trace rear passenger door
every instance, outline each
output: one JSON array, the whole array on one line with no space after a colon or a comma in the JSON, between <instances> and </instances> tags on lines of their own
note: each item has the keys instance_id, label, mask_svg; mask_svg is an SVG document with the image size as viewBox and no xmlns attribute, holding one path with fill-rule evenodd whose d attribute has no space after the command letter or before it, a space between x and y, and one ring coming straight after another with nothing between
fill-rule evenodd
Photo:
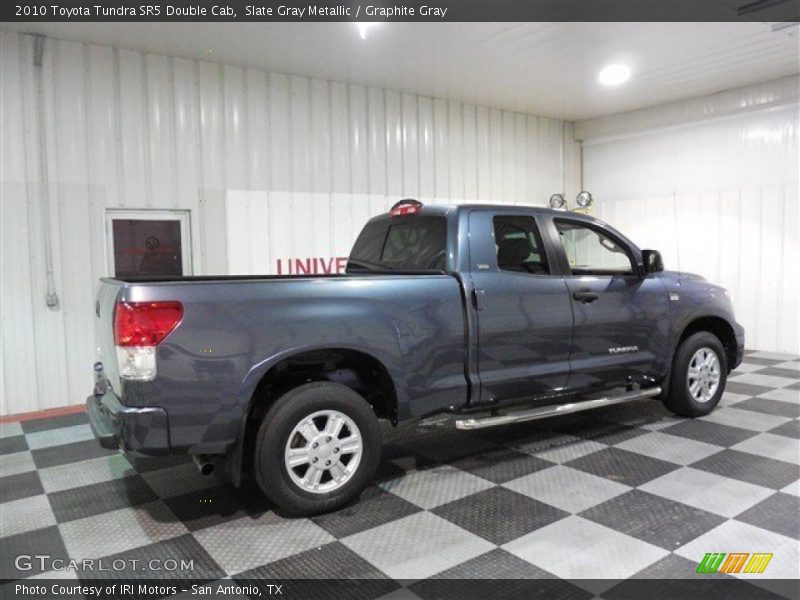
<instances>
[{"instance_id":1,"label":"rear passenger door","mask_svg":"<svg viewBox=\"0 0 800 600\"><path fill-rule=\"evenodd\" d=\"M551 274L552 249L545 248L537 221L532 214L476 210L469 214L469 239L472 292L471 304L476 316L478 333L477 360L481 388L480 403L492 403L550 393L564 389L569 373L569 358L573 319L571 303L562 277Z\"/></svg>"}]
</instances>

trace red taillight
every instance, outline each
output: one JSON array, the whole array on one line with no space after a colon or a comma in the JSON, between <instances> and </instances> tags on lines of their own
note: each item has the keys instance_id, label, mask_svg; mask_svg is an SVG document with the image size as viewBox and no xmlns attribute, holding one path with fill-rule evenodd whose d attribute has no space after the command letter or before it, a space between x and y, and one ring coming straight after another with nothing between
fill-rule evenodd
<instances>
[{"instance_id":1,"label":"red taillight","mask_svg":"<svg viewBox=\"0 0 800 600\"><path fill-rule=\"evenodd\" d=\"M115 344L120 347L139 346L156 346L172 331L177 327L183 317L183 307L180 302L170 301L160 302L117 302L114 319Z\"/></svg>"},{"instance_id":2,"label":"red taillight","mask_svg":"<svg viewBox=\"0 0 800 600\"><path fill-rule=\"evenodd\" d=\"M391 216L416 215L421 211L423 205L419 201L412 199L406 199L398 202L392 207L389 214Z\"/></svg>"}]
</instances>

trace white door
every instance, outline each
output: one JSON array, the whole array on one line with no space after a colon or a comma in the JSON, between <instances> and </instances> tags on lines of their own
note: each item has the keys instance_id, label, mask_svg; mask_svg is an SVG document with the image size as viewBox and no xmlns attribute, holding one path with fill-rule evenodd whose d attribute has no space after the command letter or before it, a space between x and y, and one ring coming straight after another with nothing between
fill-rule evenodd
<instances>
[{"instance_id":1,"label":"white door","mask_svg":"<svg viewBox=\"0 0 800 600\"><path fill-rule=\"evenodd\" d=\"M187 276L192 274L190 227L190 211L141 209L143 210L108 210L106 214L106 244L109 275L113 277L168 277Z\"/></svg>"}]
</instances>

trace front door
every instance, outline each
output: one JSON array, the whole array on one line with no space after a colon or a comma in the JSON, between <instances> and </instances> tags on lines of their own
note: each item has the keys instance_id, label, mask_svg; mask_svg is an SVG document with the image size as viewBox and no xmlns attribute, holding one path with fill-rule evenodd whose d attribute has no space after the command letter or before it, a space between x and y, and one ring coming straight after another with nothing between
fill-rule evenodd
<instances>
[{"instance_id":1,"label":"front door","mask_svg":"<svg viewBox=\"0 0 800 600\"><path fill-rule=\"evenodd\" d=\"M657 275L640 275L635 259L636 251L621 238L617 238L613 233L585 221L564 217L553 220L570 272L565 278L574 311L575 323L571 354L571 372L569 386L572 390L587 387L609 387L631 383L652 383L651 379L663 370L669 346L668 294Z\"/></svg>"},{"instance_id":2,"label":"front door","mask_svg":"<svg viewBox=\"0 0 800 600\"><path fill-rule=\"evenodd\" d=\"M520 212L501 212L473 211L469 217L470 267L473 290L472 302L477 318L478 342L478 370L481 386L480 403L492 403L524 398L561 391L565 387L569 373L569 359L573 320L571 303L562 277L551 274L552 257L543 245L538 225L534 216Z\"/></svg>"}]
</instances>

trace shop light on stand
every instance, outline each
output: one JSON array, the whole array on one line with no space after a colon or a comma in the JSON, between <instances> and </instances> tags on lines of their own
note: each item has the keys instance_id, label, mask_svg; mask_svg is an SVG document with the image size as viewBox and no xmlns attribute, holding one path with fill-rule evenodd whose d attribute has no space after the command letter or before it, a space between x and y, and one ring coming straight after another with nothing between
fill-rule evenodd
<instances>
[{"instance_id":1,"label":"shop light on stand","mask_svg":"<svg viewBox=\"0 0 800 600\"><path fill-rule=\"evenodd\" d=\"M593 198L590 192L583 190L576 197L576 203L577 207L571 210L584 212L590 207L593 202ZM558 210L570 210L563 194L558 193L551 195L549 202L551 208Z\"/></svg>"}]
</instances>

